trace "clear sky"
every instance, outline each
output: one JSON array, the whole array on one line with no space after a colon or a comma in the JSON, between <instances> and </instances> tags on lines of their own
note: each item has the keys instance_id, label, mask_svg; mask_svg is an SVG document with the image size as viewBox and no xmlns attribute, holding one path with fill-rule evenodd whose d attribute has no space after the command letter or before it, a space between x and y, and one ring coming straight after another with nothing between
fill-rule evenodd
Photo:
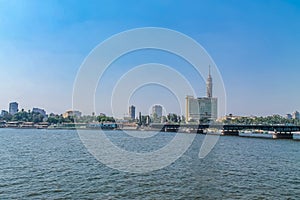
<instances>
[{"instance_id":1,"label":"clear sky","mask_svg":"<svg viewBox=\"0 0 300 200\"><path fill-rule=\"evenodd\" d=\"M105 1L29 0L0 0L0 69L1 75L0 94L0 109L8 109L8 102L13 101L19 102L20 108L31 109L35 107L45 108L47 112L61 113L72 107L72 94L73 84L78 70L84 59L95 46L112 35L129 29L143 27L162 27L171 29L184 33L199 42L209 53L218 67L223 78L227 95L227 113L232 113L238 115L259 115L286 114L300 109L300 94L299 90L300 82L300 1L260 0L242 1L238 0L174 1L169 0L149 1L117 1L109 0ZM137 61L130 63L130 59L126 59L119 65L132 66L150 61L155 57L157 52L149 52L149 55L142 54ZM151 100L145 103L133 99L132 103L137 104L137 109L147 113ZM205 95L205 83L203 79L198 85L194 82L198 97ZM109 113L109 109L100 105L99 112ZM168 100L167 92L156 103ZM142 99L137 92L132 98ZM115 66L116 74L122 74L120 70ZM171 64L175 65L183 61L175 62L172 58ZM164 60L168 60L169 55L163 55ZM191 75L191 82L198 80ZM146 86L143 90L148 91Z\"/></svg>"}]
</instances>

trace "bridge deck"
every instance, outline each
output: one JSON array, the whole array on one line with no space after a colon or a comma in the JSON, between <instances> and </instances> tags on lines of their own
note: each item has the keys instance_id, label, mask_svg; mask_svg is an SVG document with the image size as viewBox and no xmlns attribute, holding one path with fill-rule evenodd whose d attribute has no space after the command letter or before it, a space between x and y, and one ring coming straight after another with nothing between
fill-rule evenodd
<instances>
[{"instance_id":1,"label":"bridge deck","mask_svg":"<svg viewBox=\"0 0 300 200\"><path fill-rule=\"evenodd\" d=\"M277 133L289 133L296 132L300 131L300 126L292 125L242 125L234 124L230 125L228 124L224 125L212 124L213 125L205 124L177 124L151 124L152 128L164 130L169 129L169 130L173 129L186 128L196 130L202 130L210 128L214 128L225 131L230 131L251 130L258 130L269 131L273 131Z\"/></svg>"}]
</instances>

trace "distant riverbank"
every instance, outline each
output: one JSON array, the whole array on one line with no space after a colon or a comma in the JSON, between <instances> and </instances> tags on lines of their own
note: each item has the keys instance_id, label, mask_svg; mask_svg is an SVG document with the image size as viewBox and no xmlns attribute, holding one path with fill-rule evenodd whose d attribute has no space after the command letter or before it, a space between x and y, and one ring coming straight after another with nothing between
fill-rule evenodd
<instances>
[{"instance_id":1,"label":"distant riverbank","mask_svg":"<svg viewBox=\"0 0 300 200\"><path fill-rule=\"evenodd\" d=\"M106 124L100 123L98 124L68 124L52 125L48 125L44 124L42 127L40 123L36 125L33 124L29 126L28 123L25 127L23 123L23 125L15 126L1 126L1 128L6 129L36 129L59 130L100 130L111 131L115 130L120 131L139 131L143 132L144 131L167 132L175 132L191 134L200 134L207 135L205 134L224 136L221 130L213 129L208 129L202 132L192 131L188 129L183 128L179 129L176 131L167 131L149 127L131 127L121 126L115 123L108 123ZM248 131L244 132L241 132L234 136L249 138L273 139L273 134L272 132L260 131L261 132L255 131ZM297 133L294 133L292 138L289 139L291 139L300 141L300 133L296 132Z\"/></svg>"}]
</instances>

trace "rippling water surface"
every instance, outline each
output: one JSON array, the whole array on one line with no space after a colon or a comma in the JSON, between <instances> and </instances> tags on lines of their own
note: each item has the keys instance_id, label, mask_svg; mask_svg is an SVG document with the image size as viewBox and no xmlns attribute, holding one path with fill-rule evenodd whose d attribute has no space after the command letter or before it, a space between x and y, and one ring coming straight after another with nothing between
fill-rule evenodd
<instances>
[{"instance_id":1,"label":"rippling water surface","mask_svg":"<svg viewBox=\"0 0 300 200\"><path fill-rule=\"evenodd\" d=\"M204 137L203 135L197 135L192 145L185 154L170 166L160 170L144 174L136 174L121 172L107 167L96 160L81 143L76 131L62 130L34 130L0 129L0 199L57 199L61 198L82 199L195 199L300 199L300 142L292 140L279 140L231 137L221 137L212 152L204 159L198 159L199 150ZM174 137L174 133L160 133L154 137L146 139L140 139L140 143L118 131L112 131L107 133L112 141L121 147L134 151L154 150L160 148Z\"/></svg>"}]
</instances>

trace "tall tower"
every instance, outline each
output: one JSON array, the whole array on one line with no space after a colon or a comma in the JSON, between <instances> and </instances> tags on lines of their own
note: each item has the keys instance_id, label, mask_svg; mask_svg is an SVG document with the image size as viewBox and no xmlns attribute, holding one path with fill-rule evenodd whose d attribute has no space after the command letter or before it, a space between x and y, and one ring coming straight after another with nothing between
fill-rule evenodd
<instances>
[{"instance_id":1,"label":"tall tower","mask_svg":"<svg viewBox=\"0 0 300 200\"><path fill-rule=\"evenodd\" d=\"M209 75L208 76L206 86L207 84L207 96L208 98L212 98L212 89L213 87L211 74L210 65L209 66Z\"/></svg>"}]
</instances>

